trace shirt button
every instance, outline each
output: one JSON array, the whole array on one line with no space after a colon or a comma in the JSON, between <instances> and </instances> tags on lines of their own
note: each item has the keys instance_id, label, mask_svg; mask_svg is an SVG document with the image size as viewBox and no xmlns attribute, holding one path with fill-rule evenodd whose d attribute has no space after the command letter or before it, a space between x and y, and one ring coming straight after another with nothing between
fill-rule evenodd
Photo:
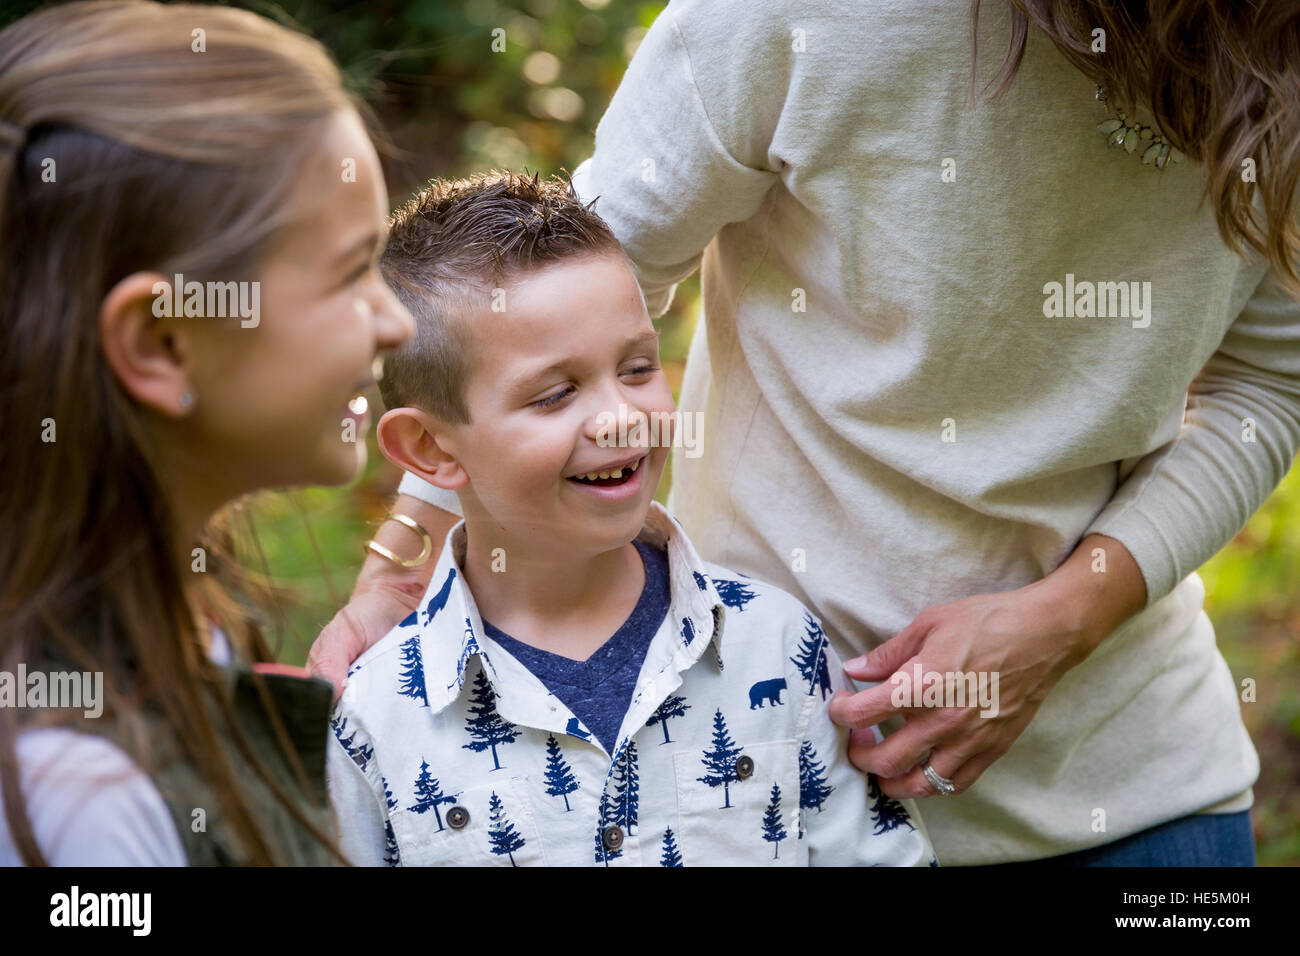
<instances>
[{"instance_id":1,"label":"shirt button","mask_svg":"<svg viewBox=\"0 0 1300 956\"><path fill-rule=\"evenodd\" d=\"M602 843L607 850L616 851L620 849L624 841L624 834L622 828L616 825L612 825L604 829L602 833Z\"/></svg>"},{"instance_id":2,"label":"shirt button","mask_svg":"<svg viewBox=\"0 0 1300 956\"><path fill-rule=\"evenodd\" d=\"M469 823L469 813L464 807L458 806L453 806L447 813L447 824L454 829L462 829Z\"/></svg>"},{"instance_id":3,"label":"shirt button","mask_svg":"<svg viewBox=\"0 0 1300 956\"><path fill-rule=\"evenodd\" d=\"M752 758L747 755L743 755L737 759L735 766L735 771L738 778L742 780L751 777L754 771L754 763Z\"/></svg>"}]
</instances>

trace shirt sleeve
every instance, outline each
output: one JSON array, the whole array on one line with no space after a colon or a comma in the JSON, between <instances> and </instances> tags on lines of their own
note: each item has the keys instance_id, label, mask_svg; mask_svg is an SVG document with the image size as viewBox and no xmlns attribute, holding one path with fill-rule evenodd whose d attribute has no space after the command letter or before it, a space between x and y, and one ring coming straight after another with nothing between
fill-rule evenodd
<instances>
[{"instance_id":1,"label":"shirt sleeve","mask_svg":"<svg viewBox=\"0 0 1300 956\"><path fill-rule=\"evenodd\" d=\"M435 486L414 474L406 471L399 484L398 493L417 498L427 503L464 518L459 499L455 492Z\"/></svg>"},{"instance_id":2,"label":"shirt sleeve","mask_svg":"<svg viewBox=\"0 0 1300 956\"><path fill-rule=\"evenodd\" d=\"M48 863L54 866L186 866L187 858L172 816L154 783L118 746L99 736L61 728L41 728L20 733L17 743L17 757L26 811L37 844ZM22 865L3 814L0 812L0 866Z\"/></svg>"},{"instance_id":3,"label":"shirt sleeve","mask_svg":"<svg viewBox=\"0 0 1300 956\"><path fill-rule=\"evenodd\" d=\"M858 770L848 759L849 730L832 723L828 707L831 696L839 690L853 691L842 669L842 663L815 617L806 611L804 620L796 625L798 632L787 644L794 648L796 670L789 678L791 687L812 687L812 692L802 698L807 721L800 735L800 821L808 842L809 866L935 866L939 865L913 800L889 798L878 786L874 777ZM810 662L815 679L809 680L802 671ZM872 728L878 740L882 739L878 730ZM820 645L820 651L811 651L811 647Z\"/></svg>"},{"instance_id":4,"label":"shirt sleeve","mask_svg":"<svg viewBox=\"0 0 1300 956\"><path fill-rule=\"evenodd\" d=\"M341 852L354 866L379 866L387 864L388 822L386 810L382 806L368 779L335 736L331 733L327 754L327 781L330 798L339 825L339 843Z\"/></svg>"},{"instance_id":5,"label":"shirt sleeve","mask_svg":"<svg viewBox=\"0 0 1300 956\"><path fill-rule=\"evenodd\" d=\"M728 24L708 25L719 18L703 4L686 3L680 11L670 5L656 19L639 46L595 132L594 154L573 173L574 190L607 222L630 256L651 317L661 315L669 307L675 285L699 267L703 250L723 226L753 217L778 176L766 154L784 98L784 69L771 58L747 71L747 62L788 44L774 45L754 32L772 28L761 17L745 17ZM729 87L742 75L754 80L744 97Z\"/></svg>"},{"instance_id":6,"label":"shirt sleeve","mask_svg":"<svg viewBox=\"0 0 1300 956\"><path fill-rule=\"evenodd\" d=\"M1270 273L1262 281L1190 388L1182 426L1177 438L1141 459L1084 534L1103 534L1117 539L1131 552L1147 583L1148 606L1166 595L1182 580L1222 548L1242 528L1287 473L1300 446L1300 306Z\"/></svg>"}]
</instances>

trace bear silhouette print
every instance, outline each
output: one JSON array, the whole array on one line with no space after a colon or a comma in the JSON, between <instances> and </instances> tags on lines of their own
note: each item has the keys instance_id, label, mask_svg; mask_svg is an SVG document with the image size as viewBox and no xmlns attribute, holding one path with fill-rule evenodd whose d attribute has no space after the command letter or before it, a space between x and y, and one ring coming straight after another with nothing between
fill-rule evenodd
<instances>
[{"instance_id":1,"label":"bear silhouette print","mask_svg":"<svg viewBox=\"0 0 1300 956\"><path fill-rule=\"evenodd\" d=\"M773 706L784 704L780 697L781 691L787 689L787 682L785 678L774 678L755 683L749 690L750 709L762 708L765 701Z\"/></svg>"}]
</instances>

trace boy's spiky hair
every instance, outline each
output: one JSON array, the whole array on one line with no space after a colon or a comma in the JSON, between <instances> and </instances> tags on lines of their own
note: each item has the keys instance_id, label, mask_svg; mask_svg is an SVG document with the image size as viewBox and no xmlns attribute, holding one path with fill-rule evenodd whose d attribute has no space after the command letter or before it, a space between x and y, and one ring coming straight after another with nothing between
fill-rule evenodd
<instances>
[{"instance_id":1,"label":"boy's spiky hair","mask_svg":"<svg viewBox=\"0 0 1300 956\"><path fill-rule=\"evenodd\" d=\"M493 170L454 180L435 179L393 214L387 243L379 264L384 278L415 319L416 331L411 340L386 357L380 391L388 408L415 405L450 423L466 424L470 419L464 391L473 363L469 322L490 308L493 290L518 277L557 262L607 254L624 255L620 244L604 221L575 195L570 180L557 175L543 181L540 176Z\"/></svg>"}]
</instances>

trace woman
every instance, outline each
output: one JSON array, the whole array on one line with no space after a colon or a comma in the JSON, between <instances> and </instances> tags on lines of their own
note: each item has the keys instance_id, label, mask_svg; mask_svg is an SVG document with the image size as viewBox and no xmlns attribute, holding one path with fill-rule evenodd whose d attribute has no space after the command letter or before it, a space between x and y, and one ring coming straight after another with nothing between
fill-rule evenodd
<instances>
[{"instance_id":1,"label":"woman","mask_svg":"<svg viewBox=\"0 0 1300 956\"><path fill-rule=\"evenodd\" d=\"M318 681L257 672L248 666L268 655L230 586L218 530L204 532L221 505L258 487L348 481L365 457L348 401L370 382L376 351L398 345L412 333L411 319L378 277L377 262L388 206L378 159L335 65L317 43L252 14L218 7L111 2L58 5L0 31L0 279L7 320L0 350L0 417L7 431L0 455L7 490L0 500L0 671L103 674L103 709L0 710L0 862L82 864L338 862L322 774L330 689Z\"/></svg>"},{"instance_id":2,"label":"woman","mask_svg":"<svg viewBox=\"0 0 1300 956\"><path fill-rule=\"evenodd\" d=\"M1195 865L1254 862L1248 812L1259 762L1241 721L1232 677L1216 647L1195 569L1233 536L1285 474L1300 442L1300 319L1295 192L1300 169L1300 22L1292 6L1153 0L1142 9L1103 0L976 5L975 29L947 3L772 2L688 1L671 4L646 35L596 132L595 154L574 176L635 260L652 315L666 309L675 284L703 264L704 317L691 350L680 408L703 414L704 455L677 456L670 505L706 556L794 592L821 616L855 679L884 683L835 702L836 721L859 729L884 720L893 732L877 747L864 734L852 757L892 796L936 796L922 810L942 864L972 865L1034 860ZM413 574L371 562L351 603L314 654L326 674L409 608ZM923 675L975 674L994 706L912 697L914 667ZM406 479L400 509L428 527L449 501ZM1013 38L1003 67L972 53ZM1005 92L971 109L971 92L992 86ZM404 532L394 525L380 532L397 548Z\"/></svg>"}]
</instances>

